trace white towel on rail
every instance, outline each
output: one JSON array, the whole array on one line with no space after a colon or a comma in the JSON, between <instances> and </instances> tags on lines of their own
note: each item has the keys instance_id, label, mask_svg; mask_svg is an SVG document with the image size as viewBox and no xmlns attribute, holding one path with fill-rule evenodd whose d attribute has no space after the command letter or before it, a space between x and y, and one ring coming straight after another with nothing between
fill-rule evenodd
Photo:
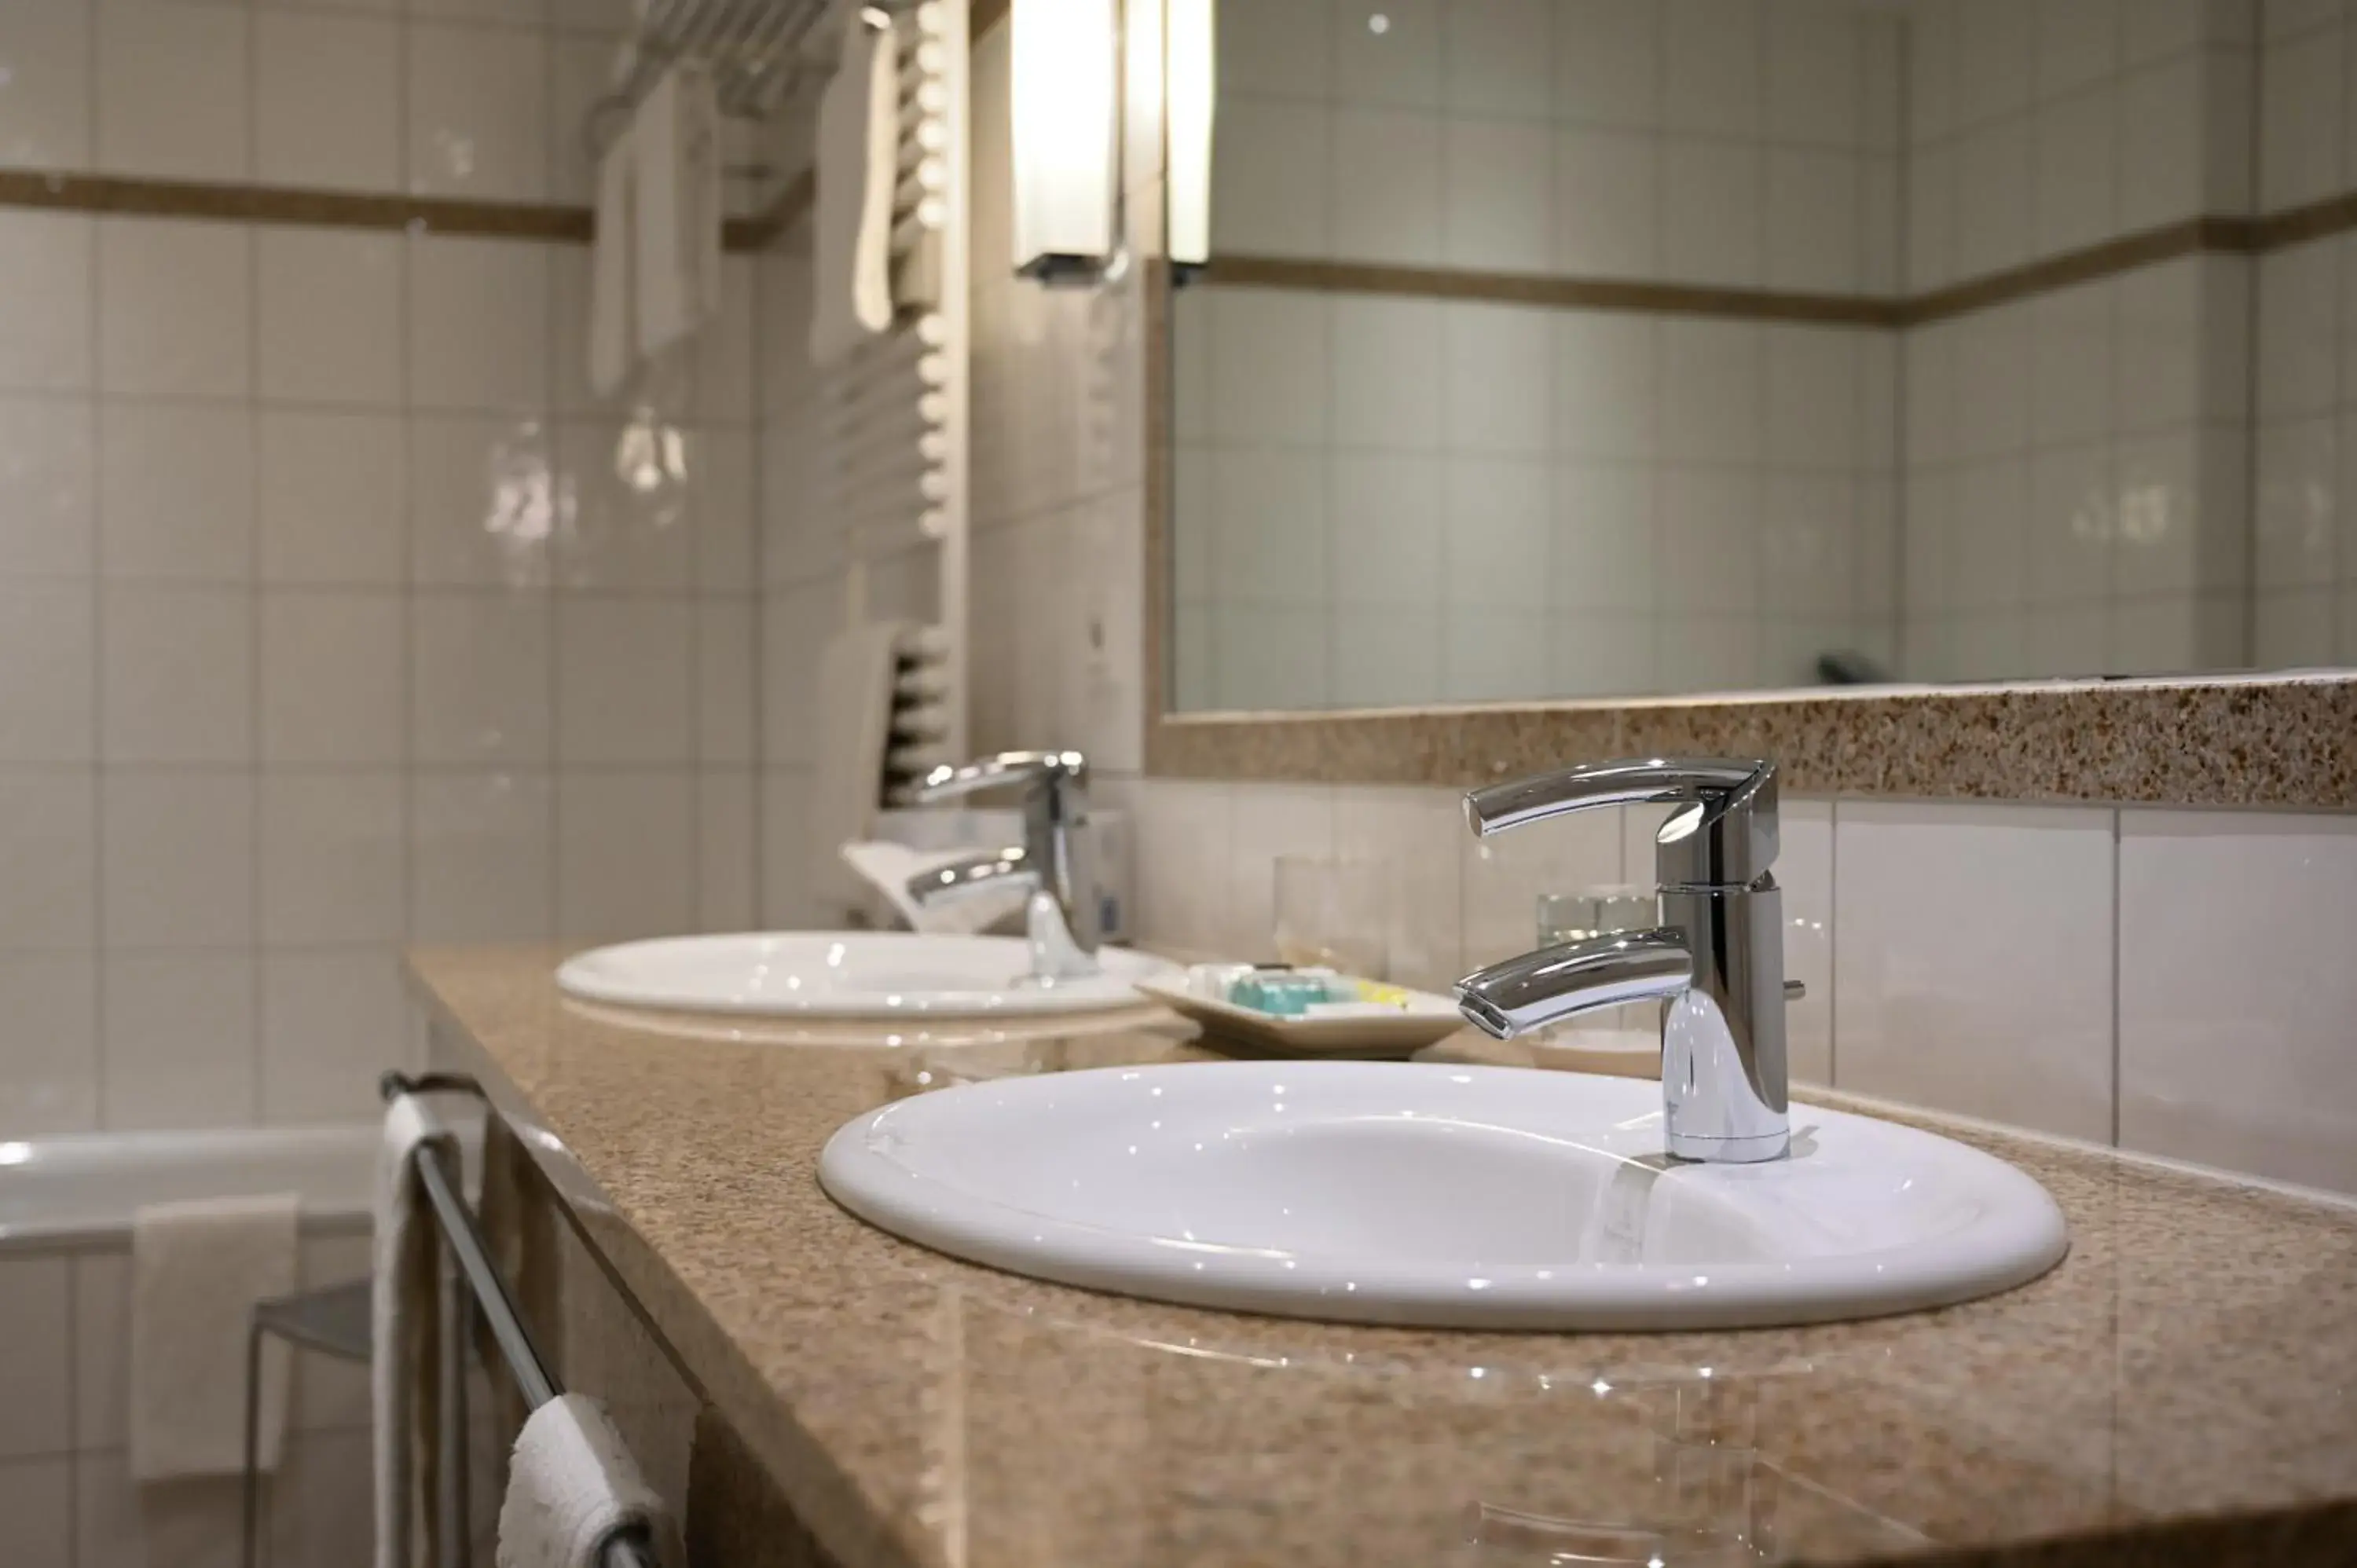
<instances>
[{"instance_id":1,"label":"white towel on rail","mask_svg":"<svg viewBox=\"0 0 2357 1568\"><path fill-rule=\"evenodd\" d=\"M258 1300L292 1294L296 1283L298 1197L286 1193L140 1207L133 1219L129 1450L131 1475L140 1481L238 1473L242 1469L248 1348L252 1309ZM286 1403L287 1347L273 1338L264 1345L257 1449L261 1470L275 1470Z\"/></svg>"},{"instance_id":2,"label":"white towel on rail","mask_svg":"<svg viewBox=\"0 0 2357 1568\"><path fill-rule=\"evenodd\" d=\"M603 1568L603 1545L619 1531L635 1529L664 1568L676 1568L684 1559L674 1518L649 1484L599 1402L585 1395L569 1392L539 1406L526 1420L511 1452L509 1477L498 1520L496 1568Z\"/></svg>"},{"instance_id":3,"label":"white towel on rail","mask_svg":"<svg viewBox=\"0 0 2357 1568\"><path fill-rule=\"evenodd\" d=\"M603 150L597 173L595 223L592 243L587 367L591 390L601 398L613 396L626 381L636 353L636 302L633 292L635 232L632 195L635 179L635 150L627 125Z\"/></svg>"},{"instance_id":4,"label":"white towel on rail","mask_svg":"<svg viewBox=\"0 0 2357 1568\"><path fill-rule=\"evenodd\" d=\"M633 152L633 291L636 306L635 338L640 356L648 359L694 335L719 310L723 203L719 113L710 73L698 63L674 64L659 77L633 114L628 138Z\"/></svg>"},{"instance_id":5,"label":"white towel on rail","mask_svg":"<svg viewBox=\"0 0 2357 1568\"><path fill-rule=\"evenodd\" d=\"M372 1414L375 1436L376 1568L410 1568L416 1560L414 1543L424 1538L423 1513L414 1479L414 1397L419 1380L432 1374L425 1363L422 1330L436 1314L436 1224L414 1167L421 1149L456 1152L457 1140L425 1101L408 1094L393 1099L386 1112L376 1174L372 1294Z\"/></svg>"},{"instance_id":6,"label":"white towel on rail","mask_svg":"<svg viewBox=\"0 0 2357 1568\"><path fill-rule=\"evenodd\" d=\"M813 309L809 353L813 365L829 366L891 325L890 235L899 149L899 89L897 54L890 30L872 27L855 14L846 27L841 59L821 98L816 145Z\"/></svg>"}]
</instances>

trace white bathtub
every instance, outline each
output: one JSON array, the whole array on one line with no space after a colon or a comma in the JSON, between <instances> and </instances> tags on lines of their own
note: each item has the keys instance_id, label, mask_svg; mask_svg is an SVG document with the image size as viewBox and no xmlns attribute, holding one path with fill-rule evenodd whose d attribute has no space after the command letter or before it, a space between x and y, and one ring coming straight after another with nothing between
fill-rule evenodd
<instances>
[{"instance_id":1,"label":"white bathtub","mask_svg":"<svg viewBox=\"0 0 2357 1568\"><path fill-rule=\"evenodd\" d=\"M292 1191L301 1195L305 1230L350 1230L367 1224L379 1126L371 1122L321 1127L76 1134L0 1142L0 1252L123 1244L135 1209L145 1204Z\"/></svg>"}]
</instances>

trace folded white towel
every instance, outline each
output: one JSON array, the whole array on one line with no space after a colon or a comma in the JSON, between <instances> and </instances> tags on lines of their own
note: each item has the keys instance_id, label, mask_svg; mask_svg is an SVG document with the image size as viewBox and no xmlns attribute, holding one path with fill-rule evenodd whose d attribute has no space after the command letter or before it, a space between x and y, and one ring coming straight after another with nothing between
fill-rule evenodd
<instances>
[{"instance_id":1,"label":"folded white towel","mask_svg":"<svg viewBox=\"0 0 2357 1568\"><path fill-rule=\"evenodd\" d=\"M823 368L891 326L890 234L899 150L899 95L897 55L890 31L867 26L855 8L846 25L841 59L821 98L817 132L811 360Z\"/></svg>"},{"instance_id":2,"label":"folded white towel","mask_svg":"<svg viewBox=\"0 0 2357 1568\"><path fill-rule=\"evenodd\" d=\"M633 295L635 231L632 197L635 174L635 150L627 126L602 152L597 174L595 226L592 244L587 368L590 388L602 398L619 392L628 374L635 353L636 303Z\"/></svg>"},{"instance_id":3,"label":"folded white towel","mask_svg":"<svg viewBox=\"0 0 2357 1568\"><path fill-rule=\"evenodd\" d=\"M633 155L633 290L636 305L635 339L640 357L651 357L695 334L718 310L722 220L720 120L711 76L700 64L682 63L660 76L633 115L628 137Z\"/></svg>"},{"instance_id":4,"label":"folded white towel","mask_svg":"<svg viewBox=\"0 0 2357 1568\"><path fill-rule=\"evenodd\" d=\"M578 1393L562 1395L532 1412L512 1449L508 1484L498 1519L496 1568L601 1568L604 1543L619 1530L637 1529L654 1557L669 1568L684 1563L674 1517L647 1482L598 1402Z\"/></svg>"},{"instance_id":5,"label":"folded white towel","mask_svg":"<svg viewBox=\"0 0 2357 1568\"><path fill-rule=\"evenodd\" d=\"M296 1286L299 1198L290 1193L141 1207L134 1213L129 1444L131 1474L139 1481L238 1473L242 1467L248 1346L252 1308L262 1298L288 1294ZM257 1451L262 1470L274 1470L281 1447L288 1372L287 1347L273 1339L264 1343Z\"/></svg>"},{"instance_id":6,"label":"folded white towel","mask_svg":"<svg viewBox=\"0 0 2357 1568\"><path fill-rule=\"evenodd\" d=\"M413 1541L425 1539L423 1505L414 1486L414 1396L420 1379L427 1376L423 1333L435 1316L437 1241L435 1220L414 1168L420 1149L446 1152L454 1167L457 1139L424 1101L404 1094L387 1108L376 1175L372 1295L372 1413L375 1434L376 1568L413 1568Z\"/></svg>"}]
</instances>

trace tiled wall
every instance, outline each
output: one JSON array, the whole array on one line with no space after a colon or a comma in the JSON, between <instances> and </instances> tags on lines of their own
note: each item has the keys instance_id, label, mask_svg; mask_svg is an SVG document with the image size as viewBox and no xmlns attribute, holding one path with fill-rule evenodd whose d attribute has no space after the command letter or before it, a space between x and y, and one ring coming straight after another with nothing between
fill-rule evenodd
<instances>
[{"instance_id":1,"label":"tiled wall","mask_svg":"<svg viewBox=\"0 0 2357 1568\"><path fill-rule=\"evenodd\" d=\"M1177 310L1176 695L1180 708L1304 708L1814 684L1820 654L1855 650L1889 667L1898 578L1896 333L1879 330L1221 286L1182 291Z\"/></svg>"},{"instance_id":2,"label":"tiled wall","mask_svg":"<svg viewBox=\"0 0 2357 1568\"><path fill-rule=\"evenodd\" d=\"M1791 1072L1800 1080L2306 1185L2357 1193L2357 1063L2347 1048L2357 982L2336 959L2357 913L2357 817L1900 801L1787 800L1777 875L1785 894L1787 972L1808 988L1789 1011ZM1269 951L1272 855L1281 849L1385 859L1395 870L1392 952L1405 978L1429 986L1532 946L1537 893L1652 877L1653 813L1600 811L1480 843L1465 832L1458 792L1365 787L1261 786L1151 779L1126 791L1137 817L1141 918L1148 940L1243 956Z\"/></svg>"},{"instance_id":3,"label":"tiled wall","mask_svg":"<svg viewBox=\"0 0 2357 1568\"><path fill-rule=\"evenodd\" d=\"M2238 257L2202 256L2161 263L1907 332L1900 670L1910 679L1982 679L2047 673L2137 673L2239 667L2249 663L2251 263ZM1938 0L1910 10L1906 283L1920 294L2200 215L2238 215L2251 210L2255 6L2250 0Z\"/></svg>"},{"instance_id":4,"label":"tiled wall","mask_svg":"<svg viewBox=\"0 0 2357 1568\"><path fill-rule=\"evenodd\" d=\"M1894 656L1897 405L1894 335L1883 329L1745 323L1366 295L1216 286L1177 297L1177 698L1183 708L1291 708L1812 683L1820 654L1857 650L1887 668ZM1278 0L1224 12L1214 251L1846 295L1886 294L1897 285L1900 30L1895 19L1812 1L1442 0L1418 5Z\"/></svg>"},{"instance_id":5,"label":"tiled wall","mask_svg":"<svg viewBox=\"0 0 2357 1568\"><path fill-rule=\"evenodd\" d=\"M9 1523L8 1562L27 1568L130 1568L139 1564L234 1563L241 1527L241 1491L236 1477L203 1478L143 1486L130 1480L125 1446L130 1260L118 1243L100 1250L11 1254L0 1260L0 1504ZM364 1366L306 1354L296 1357L282 1463L265 1492L261 1561L283 1568L343 1568L367 1561L373 1530L368 1380ZM363 1277L370 1264L367 1235L308 1235L301 1244L300 1276L306 1287Z\"/></svg>"},{"instance_id":6,"label":"tiled wall","mask_svg":"<svg viewBox=\"0 0 2357 1568\"><path fill-rule=\"evenodd\" d=\"M728 316L700 363L675 368L643 420L596 403L582 371L585 252L524 242L13 210L0 220L0 1133L305 1122L367 1114L373 1072L411 1051L393 957L402 941L635 934L750 921L754 882L751 276L747 262L727 263ZM576 191L580 74L609 59L612 37L529 5L318 11L194 0L27 0L0 11L0 156L41 166L533 198Z\"/></svg>"},{"instance_id":7,"label":"tiled wall","mask_svg":"<svg viewBox=\"0 0 2357 1568\"><path fill-rule=\"evenodd\" d=\"M2279 251L2261 262L2256 389L2256 651L2262 663L2309 664L2357 661L2357 242L2344 234ZM2357 190L2357 123L2348 113L2357 79L2357 14L2333 0L2270 0L2265 12L2260 199L2266 211L2296 207Z\"/></svg>"}]
</instances>

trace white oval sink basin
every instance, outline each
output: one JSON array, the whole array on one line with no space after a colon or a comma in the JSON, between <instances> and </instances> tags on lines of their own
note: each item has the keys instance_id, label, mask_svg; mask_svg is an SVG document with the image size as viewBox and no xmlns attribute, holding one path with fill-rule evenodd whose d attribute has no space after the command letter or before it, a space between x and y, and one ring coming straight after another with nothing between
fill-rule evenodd
<instances>
[{"instance_id":1,"label":"white oval sink basin","mask_svg":"<svg viewBox=\"0 0 2357 1568\"><path fill-rule=\"evenodd\" d=\"M1102 949L1100 975L1043 983L1031 979L1029 948L1017 938L848 932L786 932L666 938L610 946L576 955L558 967L557 983L569 995L603 1003L738 1014L850 1018L1036 1016L1117 1009L1146 1002L1131 982L1168 972L1170 965L1128 950Z\"/></svg>"},{"instance_id":2,"label":"white oval sink basin","mask_svg":"<svg viewBox=\"0 0 2357 1568\"><path fill-rule=\"evenodd\" d=\"M1480 1328L1659 1329L1792 1324L1858 1317L1961 1302L2017 1285L2049 1270L2067 1251L2063 1219L2042 1187L2003 1161L1940 1136L1855 1115L1796 1105L1792 1156L1760 1165L1669 1165L1661 1155L1660 1086L1642 1080L1504 1068L1327 1061L1168 1064L970 1084L898 1102L845 1125L824 1147L819 1174L834 1200L876 1226L942 1251L1034 1277L1180 1304L1350 1321Z\"/></svg>"}]
</instances>

